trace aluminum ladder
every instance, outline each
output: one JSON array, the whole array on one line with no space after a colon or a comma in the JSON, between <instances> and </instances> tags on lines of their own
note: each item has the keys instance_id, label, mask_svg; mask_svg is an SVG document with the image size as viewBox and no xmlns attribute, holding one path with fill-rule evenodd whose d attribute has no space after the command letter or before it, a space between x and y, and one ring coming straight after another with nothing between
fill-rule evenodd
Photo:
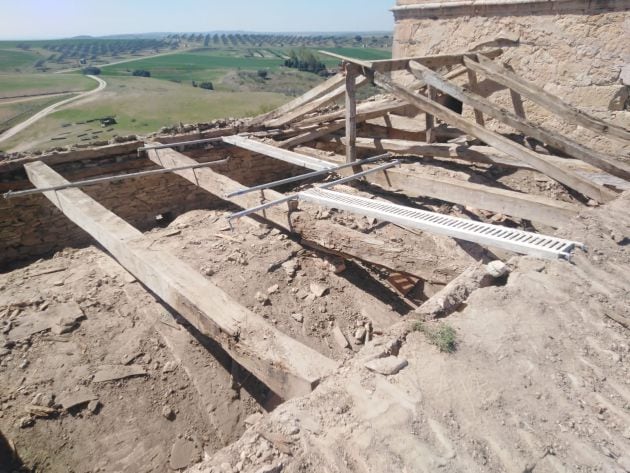
<instances>
[{"instance_id":1,"label":"aluminum ladder","mask_svg":"<svg viewBox=\"0 0 630 473\"><path fill-rule=\"evenodd\" d=\"M569 260L575 247L586 249L582 243L496 225L484 223L403 206L318 188L314 188L298 193L299 199L328 207L346 211L411 228L418 229L429 232L523 254L549 259L563 258Z\"/></svg>"}]
</instances>

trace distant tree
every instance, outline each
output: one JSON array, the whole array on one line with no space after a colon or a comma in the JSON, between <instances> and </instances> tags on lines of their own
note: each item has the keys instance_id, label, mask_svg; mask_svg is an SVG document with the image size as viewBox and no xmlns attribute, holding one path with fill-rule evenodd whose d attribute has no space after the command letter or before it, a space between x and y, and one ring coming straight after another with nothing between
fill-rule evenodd
<instances>
[{"instance_id":1,"label":"distant tree","mask_svg":"<svg viewBox=\"0 0 630 473\"><path fill-rule=\"evenodd\" d=\"M82 73L85 75L100 75L101 73L101 69L97 67L93 66L88 66L82 70Z\"/></svg>"},{"instance_id":2,"label":"distant tree","mask_svg":"<svg viewBox=\"0 0 630 473\"><path fill-rule=\"evenodd\" d=\"M267 79L268 75L268 71L263 69L259 70L257 72L258 77L259 77L264 80L265 79Z\"/></svg>"},{"instance_id":3,"label":"distant tree","mask_svg":"<svg viewBox=\"0 0 630 473\"><path fill-rule=\"evenodd\" d=\"M208 34L207 33L204 39L204 47L208 47L210 42L210 35Z\"/></svg>"},{"instance_id":4,"label":"distant tree","mask_svg":"<svg viewBox=\"0 0 630 473\"><path fill-rule=\"evenodd\" d=\"M198 83L197 85L196 81L192 80L192 86L196 88L197 86L198 88Z\"/></svg>"},{"instance_id":5,"label":"distant tree","mask_svg":"<svg viewBox=\"0 0 630 473\"><path fill-rule=\"evenodd\" d=\"M140 77L151 77L151 75L150 71L146 70L138 69L140 70L134 70L132 74L133 76Z\"/></svg>"},{"instance_id":6,"label":"distant tree","mask_svg":"<svg viewBox=\"0 0 630 473\"><path fill-rule=\"evenodd\" d=\"M297 69L301 71L310 72L316 74L320 74L326 70L326 65L322 62L310 51L304 48L303 48L298 51L292 50L289 54L289 59L285 59L284 66Z\"/></svg>"},{"instance_id":7,"label":"distant tree","mask_svg":"<svg viewBox=\"0 0 630 473\"><path fill-rule=\"evenodd\" d=\"M356 42L362 42L363 39L361 35L356 35L354 38Z\"/></svg>"},{"instance_id":8,"label":"distant tree","mask_svg":"<svg viewBox=\"0 0 630 473\"><path fill-rule=\"evenodd\" d=\"M203 82L199 84L199 86L200 88L208 90L214 90L214 86L213 86L212 82Z\"/></svg>"}]
</instances>

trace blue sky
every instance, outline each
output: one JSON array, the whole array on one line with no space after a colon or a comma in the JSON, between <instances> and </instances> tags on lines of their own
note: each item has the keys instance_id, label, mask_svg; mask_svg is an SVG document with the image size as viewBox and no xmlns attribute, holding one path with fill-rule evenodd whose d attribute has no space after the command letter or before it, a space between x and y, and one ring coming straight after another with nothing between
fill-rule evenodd
<instances>
[{"instance_id":1,"label":"blue sky","mask_svg":"<svg viewBox=\"0 0 630 473\"><path fill-rule=\"evenodd\" d=\"M0 0L0 39L30 39L64 37L83 35L99 36L113 34L156 32L200 32L216 30L240 30L270 32L320 31L389 31L393 29L393 17L389 9L395 4L394 0L169 0Z\"/></svg>"}]
</instances>

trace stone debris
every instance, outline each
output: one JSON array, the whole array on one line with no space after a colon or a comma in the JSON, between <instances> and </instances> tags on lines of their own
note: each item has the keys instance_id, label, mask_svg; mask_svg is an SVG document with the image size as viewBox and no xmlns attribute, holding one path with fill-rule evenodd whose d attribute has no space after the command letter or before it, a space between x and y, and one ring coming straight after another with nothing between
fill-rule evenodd
<instances>
[{"instance_id":1,"label":"stone debris","mask_svg":"<svg viewBox=\"0 0 630 473\"><path fill-rule=\"evenodd\" d=\"M36 406L49 407L53 407L55 404L55 396L51 394L47 393L36 393L33 398L31 402L32 405Z\"/></svg>"},{"instance_id":2,"label":"stone debris","mask_svg":"<svg viewBox=\"0 0 630 473\"><path fill-rule=\"evenodd\" d=\"M365 363L364 366L371 371L381 374L386 375L393 375L397 373L408 365L408 363L406 359L393 356L389 356L389 357L373 359Z\"/></svg>"},{"instance_id":3,"label":"stone debris","mask_svg":"<svg viewBox=\"0 0 630 473\"><path fill-rule=\"evenodd\" d=\"M263 414L258 412L248 416L244 421L246 426L251 426L255 424L263 418Z\"/></svg>"},{"instance_id":4,"label":"stone debris","mask_svg":"<svg viewBox=\"0 0 630 473\"><path fill-rule=\"evenodd\" d=\"M195 461L195 457L198 455L196 447L192 441L183 438L177 440L173 445L171 451L169 463L170 468L174 470L179 470L188 467Z\"/></svg>"},{"instance_id":5,"label":"stone debris","mask_svg":"<svg viewBox=\"0 0 630 473\"><path fill-rule=\"evenodd\" d=\"M504 276L509 273L509 269L507 265L503 262L499 260L496 260L491 262L486 265L486 270L489 275L496 279Z\"/></svg>"},{"instance_id":6,"label":"stone debris","mask_svg":"<svg viewBox=\"0 0 630 473\"><path fill-rule=\"evenodd\" d=\"M93 400L88 403L87 407L89 411L93 414L97 414L101 406L101 404L99 400L97 399L98 400Z\"/></svg>"},{"instance_id":7,"label":"stone debris","mask_svg":"<svg viewBox=\"0 0 630 473\"><path fill-rule=\"evenodd\" d=\"M310 284L310 289L313 295L317 297L321 297L326 294L329 290L329 288L328 287L318 283L314 282Z\"/></svg>"},{"instance_id":8,"label":"stone debris","mask_svg":"<svg viewBox=\"0 0 630 473\"><path fill-rule=\"evenodd\" d=\"M19 418L17 422L17 426L20 428L26 428L31 427L35 424L35 420L31 417L30 416L26 416L26 417Z\"/></svg>"},{"instance_id":9,"label":"stone debris","mask_svg":"<svg viewBox=\"0 0 630 473\"><path fill-rule=\"evenodd\" d=\"M365 339L366 339L367 331L365 327L360 327L355 331L354 336L355 340L360 344L364 343Z\"/></svg>"},{"instance_id":10,"label":"stone debris","mask_svg":"<svg viewBox=\"0 0 630 473\"><path fill-rule=\"evenodd\" d=\"M85 388L81 388L80 390L74 392L68 393L64 393L58 397L57 402L64 410L70 410L81 405L85 405L91 401L97 400L98 398L93 392Z\"/></svg>"},{"instance_id":11,"label":"stone debris","mask_svg":"<svg viewBox=\"0 0 630 473\"><path fill-rule=\"evenodd\" d=\"M255 298L260 304L264 305L268 305L270 302L268 295L261 292L256 292L255 297Z\"/></svg>"},{"instance_id":12,"label":"stone debris","mask_svg":"<svg viewBox=\"0 0 630 473\"><path fill-rule=\"evenodd\" d=\"M162 374L163 372L164 374L173 372L177 369L178 365L179 364L175 361L168 361L164 366L162 370Z\"/></svg>"},{"instance_id":13,"label":"stone debris","mask_svg":"<svg viewBox=\"0 0 630 473\"><path fill-rule=\"evenodd\" d=\"M288 277L292 278L295 276L299 266L298 261L294 259L291 259L291 260L284 262L281 266L286 273Z\"/></svg>"},{"instance_id":14,"label":"stone debris","mask_svg":"<svg viewBox=\"0 0 630 473\"><path fill-rule=\"evenodd\" d=\"M267 289L267 293L271 295L277 293L279 290L279 286L280 285L276 284Z\"/></svg>"},{"instance_id":15,"label":"stone debris","mask_svg":"<svg viewBox=\"0 0 630 473\"><path fill-rule=\"evenodd\" d=\"M343 349L351 347L347 339L343 333L339 326L335 325L333 328L332 333L333 336L335 341L339 347Z\"/></svg>"},{"instance_id":16,"label":"stone debris","mask_svg":"<svg viewBox=\"0 0 630 473\"><path fill-rule=\"evenodd\" d=\"M79 305L74 301L49 307L44 312L26 312L20 315L19 325L14 326L7 331L9 340L18 341L27 339L34 334L48 330L52 330L56 334L65 333L75 328L80 320L84 319L85 315Z\"/></svg>"},{"instance_id":17,"label":"stone debris","mask_svg":"<svg viewBox=\"0 0 630 473\"><path fill-rule=\"evenodd\" d=\"M167 405L163 407L162 412L162 416L168 420L172 420L171 421L175 419L175 413L171 407Z\"/></svg>"},{"instance_id":18,"label":"stone debris","mask_svg":"<svg viewBox=\"0 0 630 473\"><path fill-rule=\"evenodd\" d=\"M304 321L304 317L302 314L298 313L292 313L291 316L294 320L300 323L301 323Z\"/></svg>"},{"instance_id":19,"label":"stone debris","mask_svg":"<svg viewBox=\"0 0 630 473\"><path fill-rule=\"evenodd\" d=\"M147 372L140 365L131 365L127 366L123 365L110 365L106 366L103 366L97 371L92 380L93 383L99 383L134 377L141 376L146 376Z\"/></svg>"}]
</instances>

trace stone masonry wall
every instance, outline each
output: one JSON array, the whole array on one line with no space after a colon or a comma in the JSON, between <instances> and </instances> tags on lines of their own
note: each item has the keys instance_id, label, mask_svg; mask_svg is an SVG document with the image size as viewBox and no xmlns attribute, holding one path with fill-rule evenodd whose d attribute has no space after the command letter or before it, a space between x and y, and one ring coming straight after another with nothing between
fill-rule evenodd
<instances>
[{"instance_id":1,"label":"stone masonry wall","mask_svg":"<svg viewBox=\"0 0 630 473\"><path fill-rule=\"evenodd\" d=\"M465 51L484 45L504 48L505 52L500 60L509 64L518 74L578 107L606 120L630 128L630 2L624 0L597 2L582 1L470 0L421 2L416 0L398 0L399 10L393 9L397 20L395 30L394 57L441 54ZM541 124L568 134L587 145L626 155L630 149L583 129L565 124L530 102L524 101L528 117ZM482 81L483 92L506 107L510 104L507 91L497 91Z\"/></svg>"},{"instance_id":2,"label":"stone masonry wall","mask_svg":"<svg viewBox=\"0 0 630 473\"><path fill-rule=\"evenodd\" d=\"M91 243L89 236L69 220L41 193L13 199L0 199L0 271L8 268L10 264L19 264L51 253L67 247L75 247ZM207 192L196 187L180 176L169 174L162 174L85 187L84 191L100 203L142 231L157 225L156 217L160 214L169 214L174 217L189 210L222 206L221 200ZM202 150L185 153L204 161L221 159L230 155L230 162L215 169L246 185L274 180L295 173L298 168L270 158L254 156L243 150L223 148L209 151ZM51 166L70 181L102 175L136 172L152 164L147 159L139 159L135 153L86 161L72 162ZM17 190L30 187L22 171L11 173L10 180L0 170L0 191Z\"/></svg>"}]
</instances>

